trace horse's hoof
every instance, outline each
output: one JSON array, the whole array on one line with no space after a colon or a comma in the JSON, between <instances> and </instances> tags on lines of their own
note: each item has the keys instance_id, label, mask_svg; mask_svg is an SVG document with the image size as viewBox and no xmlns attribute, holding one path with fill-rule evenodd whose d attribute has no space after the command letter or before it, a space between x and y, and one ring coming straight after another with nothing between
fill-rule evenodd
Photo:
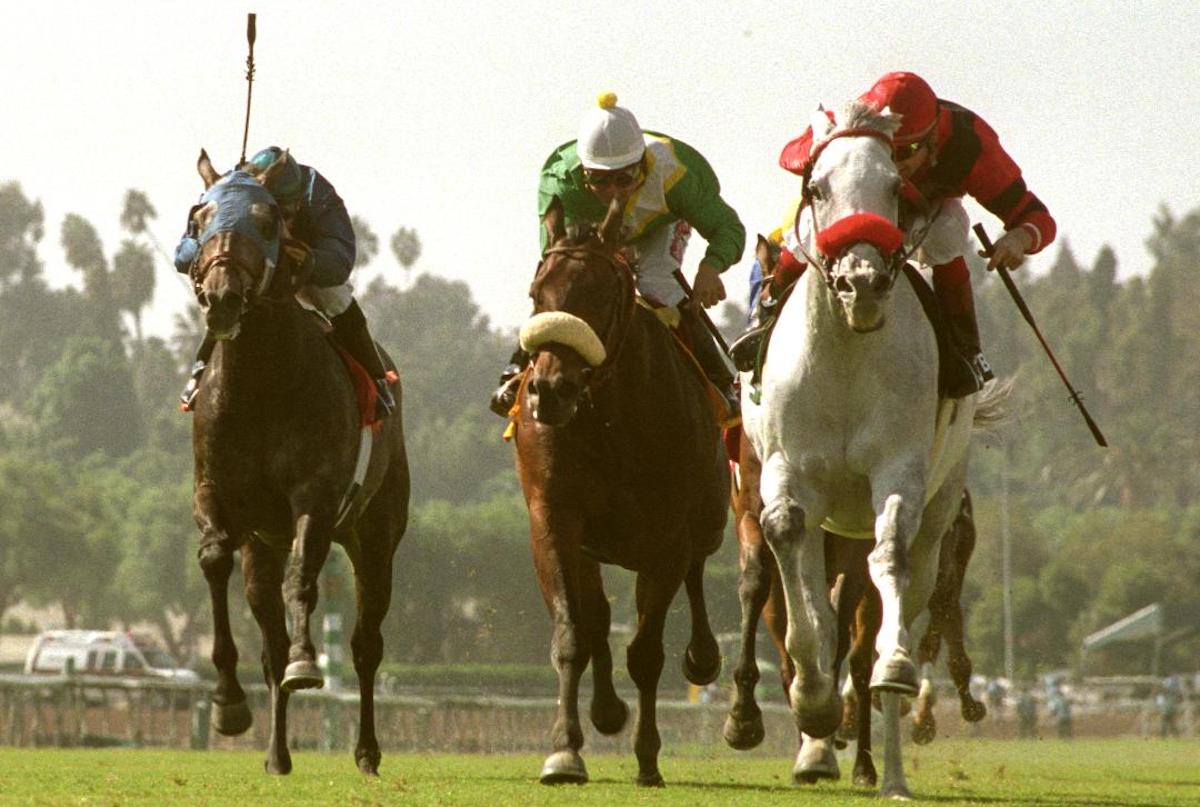
<instances>
[{"instance_id":1,"label":"horse's hoof","mask_svg":"<svg viewBox=\"0 0 1200 807\"><path fill-rule=\"evenodd\" d=\"M792 774L793 782L798 785L810 785L822 780L836 780L841 777L836 756L831 743L825 742L813 742L805 738L796 759Z\"/></svg>"},{"instance_id":2,"label":"horse's hoof","mask_svg":"<svg viewBox=\"0 0 1200 807\"><path fill-rule=\"evenodd\" d=\"M625 702L619 698L615 698L611 701L599 702L593 699L590 711L590 715L593 726L603 735L614 735L620 733L626 725L629 715L629 709Z\"/></svg>"},{"instance_id":3,"label":"horse's hoof","mask_svg":"<svg viewBox=\"0 0 1200 807\"><path fill-rule=\"evenodd\" d=\"M264 761L264 769L268 774L277 775L289 775L292 769L292 762L289 754L285 754L277 759L270 756Z\"/></svg>"},{"instance_id":4,"label":"horse's hoof","mask_svg":"<svg viewBox=\"0 0 1200 807\"><path fill-rule=\"evenodd\" d=\"M887 659L880 658L874 665L870 682L870 690L875 691L886 691L912 696L918 694L918 680L916 667L906 653L899 651Z\"/></svg>"},{"instance_id":5,"label":"horse's hoof","mask_svg":"<svg viewBox=\"0 0 1200 807\"><path fill-rule=\"evenodd\" d=\"M853 785L861 787L869 787L874 788L877 784L877 774L873 764L869 760L862 764L856 763L853 773Z\"/></svg>"},{"instance_id":6,"label":"horse's hoof","mask_svg":"<svg viewBox=\"0 0 1200 807\"><path fill-rule=\"evenodd\" d=\"M287 665L281 685L283 690L290 692L306 689L316 689L324 687L324 678L319 668L314 662L306 660L292 661Z\"/></svg>"},{"instance_id":7,"label":"horse's hoof","mask_svg":"<svg viewBox=\"0 0 1200 807\"><path fill-rule=\"evenodd\" d=\"M665 787L665 782L659 771L656 770L649 774L645 774L639 773L636 779L636 784L640 787L651 787L660 788Z\"/></svg>"},{"instance_id":8,"label":"horse's hoof","mask_svg":"<svg viewBox=\"0 0 1200 807\"><path fill-rule=\"evenodd\" d=\"M545 760L540 777L540 782L546 785L569 784L585 784L588 780L588 774L582 758L578 753L572 750L564 750L553 753Z\"/></svg>"},{"instance_id":9,"label":"horse's hoof","mask_svg":"<svg viewBox=\"0 0 1200 807\"><path fill-rule=\"evenodd\" d=\"M926 745L931 743L936 737L936 722L931 714L928 719L922 722L913 722L911 730L911 736L914 743L920 745Z\"/></svg>"},{"instance_id":10,"label":"horse's hoof","mask_svg":"<svg viewBox=\"0 0 1200 807\"><path fill-rule=\"evenodd\" d=\"M964 720L972 723L981 721L987 715L987 708L983 702L973 701L964 701L961 706L961 713Z\"/></svg>"},{"instance_id":11,"label":"horse's hoof","mask_svg":"<svg viewBox=\"0 0 1200 807\"><path fill-rule=\"evenodd\" d=\"M221 704L214 702L210 720L211 726L220 734L227 736L236 736L244 733L251 727L253 720L252 713L246 701L242 700L236 703L226 704Z\"/></svg>"},{"instance_id":12,"label":"horse's hoof","mask_svg":"<svg viewBox=\"0 0 1200 807\"><path fill-rule=\"evenodd\" d=\"M901 784L896 786L886 787L880 791L879 797L884 798L888 798L901 801L911 801L913 797L912 793L906 785Z\"/></svg>"},{"instance_id":13,"label":"horse's hoof","mask_svg":"<svg viewBox=\"0 0 1200 807\"><path fill-rule=\"evenodd\" d=\"M381 754L378 750L372 751L367 751L363 750L356 753L356 763L360 772L366 775L377 776L379 766L381 759Z\"/></svg>"},{"instance_id":14,"label":"horse's hoof","mask_svg":"<svg viewBox=\"0 0 1200 807\"><path fill-rule=\"evenodd\" d=\"M750 719L740 719L731 713L727 717L723 730L724 739L731 748L742 751L757 747L765 737L765 729L760 712Z\"/></svg>"},{"instance_id":15,"label":"horse's hoof","mask_svg":"<svg viewBox=\"0 0 1200 807\"><path fill-rule=\"evenodd\" d=\"M690 645L685 652L682 663L683 676L691 683L698 686L705 686L717 680L722 668L722 659L719 649L707 663L696 659Z\"/></svg>"}]
</instances>

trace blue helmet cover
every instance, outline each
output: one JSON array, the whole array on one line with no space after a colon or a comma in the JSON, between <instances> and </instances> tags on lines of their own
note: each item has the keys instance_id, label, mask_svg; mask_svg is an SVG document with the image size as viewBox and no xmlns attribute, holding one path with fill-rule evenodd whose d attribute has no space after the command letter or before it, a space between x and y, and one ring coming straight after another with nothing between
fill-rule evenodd
<instances>
[{"instance_id":1,"label":"blue helmet cover","mask_svg":"<svg viewBox=\"0 0 1200 807\"><path fill-rule=\"evenodd\" d=\"M252 240L272 268L278 263L280 244L278 230L274 239L265 239L256 224L250 210L254 204L267 205L278 219L278 205L271 193L247 172L234 170L208 189L201 197L200 204L216 203L216 211L198 238L201 247L218 233L232 231Z\"/></svg>"}]
</instances>

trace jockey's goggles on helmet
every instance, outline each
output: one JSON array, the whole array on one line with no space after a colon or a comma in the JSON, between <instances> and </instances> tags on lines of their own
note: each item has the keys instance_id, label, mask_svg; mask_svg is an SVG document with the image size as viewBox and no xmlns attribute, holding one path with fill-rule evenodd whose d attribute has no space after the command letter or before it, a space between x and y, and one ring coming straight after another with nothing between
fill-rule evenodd
<instances>
[{"instance_id":1,"label":"jockey's goggles on helmet","mask_svg":"<svg viewBox=\"0 0 1200 807\"><path fill-rule=\"evenodd\" d=\"M614 187L620 189L628 188L636 184L641 178L641 162L625 168L612 170L590 169L584 169L583 174L585 183L590 187L599 188Z\"/></svg>"}]
</instances>

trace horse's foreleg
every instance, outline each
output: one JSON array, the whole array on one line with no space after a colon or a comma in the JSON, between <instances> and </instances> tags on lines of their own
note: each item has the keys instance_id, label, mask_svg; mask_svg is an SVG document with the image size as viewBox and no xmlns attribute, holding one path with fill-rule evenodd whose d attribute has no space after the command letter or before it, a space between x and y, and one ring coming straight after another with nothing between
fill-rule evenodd
<instances>
[{"instance_id":1,"label":"horse's foreleg","mask_svg":"<svg viewBox=\"0 0 1200 807\"><path fill-rule=\"evenodd\" d=\"M287 774L292 770L292 764L287 742L287 709L289 694L282 686L288 651L288 641L282 592L283 571L287 560L286 552L269 547L253 539L244 546L242 557L242 568L247 600L261 631L263 646L262 656L264 676L270 691L272 718L268 754L264 765L268 773Z\"/></svg>"},{"instance_id":2,"label":"horse's foreleg","mask_svg":"<svg viewBox=\"0 0 1200 807\"><path fill-rule=\"evenodd\" d=\"M741 610L741 647L737 665L733 675L735 686L734 699L724 726L724 737L730 746L739 750L747 750L761 743L765 735L761 711L756 702L754 690L760 678L756 657L756 638L758 622L771 593L772 578L777 575L774 558L765 544L756 513L744 512L738 518L737 529L740 571L738 593ZM781 657L787 658L785 650Z\"/></svg>"},{"instance_id":3,"label":"horse's foreleg","mask_svg":"<svg viewBox=\"0 0 1200 807\"><path fill-rule=\"evenodd\" d=\"M332 518L305 512L296 518L295 536L283 584L283 592L291 620L293 635L282 685L288 691L323 687L324 678L316 663L316 651L311 638L310 619L318 600L318 577L330 550Z\"/></svg>"},{"instance_id":4,"label":"horse's foreleg","mask_svg":"<svg viewBox=\"0 0 1200 807\"><path fill-rule=\"evenodd\" d=\"M875 545L868 559L871 578L880 596L881 620L876 646L879 657L872 674L871 687L911 695L916 694L918 686L916 669L909 652L908 622L904 618L904 606L911 578L910 545L915 536L921 513L921 497L918 486L912 493L903 494L894 492L884 495L876 504Z\"/></svg>"},{"instance_id":5,"label":"horse's foreleg","mask_svg":"<svg viewBox=\"0 0 1200 807\"><path fill-rule=\"evenodd\" d=\"M547 505L534 501L529 502L532 553L539 584L552 621L551 660L559 679L556 719L551 734L552 753L544 762L540 777L542 784L584 783L589 779L586 767L579 753L584 741L578 710L579 681L591 657L589 637L582 628L581 576L588 561L583 558L579 549L581 526L578 520L561 515L551 525Z\"/></svg>"},{"instance_id":6,"label":"horse's foreleg","mask_svg":"<svg viewBox=\"0 0 1200 807\"><path fill-rule=\"evenodd\" d=\"M356 621L351 640L351 650L360 692L359 734L355 750L356 765L363 774L377 775L382 753L376 735L374 701L375 676L383 655L384 642L380 628L389 608L391 595L394 545L386 529L368 531L361 526L359 530L361 554L355 552Z\"/></svg>"},{"instance_id":7,"label":"horse's foreleg","mask_svg":"<svg viewBox=\"0 0 1200 807\"><path fill-rule=\"evenodd\" d=\"M664 662L663 631L669 606L682 580L682 570L670 571L656 570L656 573L638 572L636 584L638 623L636 634L627 648L627 663L630 674L639 691L639 706L634 744L639 770L636 781L639 786L662 786L663 780L658 765L658 756L661 746L661 739L657 728L656 711L657 688Z\"/></svg>"},{"instance_id":8,"label":"horse's foreleg","mask_svg":"<svg viewBox=\"0 0 1200 807\"><path fill-rule=\"evenodd\" d=\"M230 736L243 734L252 725L252 715L236 673L238 653L231 631L228 606L228 581L232 572L237 542L218 526L216 498L210 484L204 483L197 486L193 499L193 515L202 533L198 555L199 563L209 588L214 630L212 658L218 677L213 697L212 726L220 734Z\"/></svg>"},{"instance_id":9,"label":"horse's foreleg","mask_svg":"<svg viewBox=\"0 0 1200 807\"><path fill-rule=\"evenodd\" d=\"M800 731L815 738L831 735L840 723L842 704L833 670L833 657L836 644L836 617L830 603L827 582L823 534L818 525L816 513L807 513L790 494L788 472L779 457L771 457L764 465L761 488L764 504L761 519L764 536L776 557L786 604L788 620L786 643L788 654L796 667L790 693L791 706Z\"/></svg>"},{"instance_id":10,"label":"horse's foreleg","mask_svg":"<svg viewBox=\"0 0 1200 807\"><path fill-rule=\"evenodd\" d=\"M928 744L935 738L937 726L934 710L937 699L936 691L933 684L933 667L939 655L942 637L939 613L942 606L940 599L941 580L939 575L939 583L930 601L930 619L919 646L917 654L917 662L920 668L920 677L919 688L913 715L911 733L913 741L918 744Z\"/></svg>"},{"instance_id":11,"label":"horse's foreleg","mask_svg":"<svg viewBox=\"0 0 1200 807\"><path fill-rule=\"evenodd\" d=\"M580 559L581 600L584 604L580 614L585 619L580 628L586 635L586 644L591 650L591 660L593 679L593 691L590 709L590 716L594 727L604 735L618 734L626 725L629 714L628 705L617 695L613 682L613 664L609 641L609 632L611 625L611 607L604 592L599 563L586 559Z\"/></svg>"}]
</instances>

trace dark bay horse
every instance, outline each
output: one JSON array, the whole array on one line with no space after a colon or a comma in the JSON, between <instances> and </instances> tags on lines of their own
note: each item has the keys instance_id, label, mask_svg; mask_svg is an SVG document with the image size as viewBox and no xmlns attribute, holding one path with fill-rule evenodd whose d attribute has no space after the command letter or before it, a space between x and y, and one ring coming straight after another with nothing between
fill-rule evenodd
<instances>
[{"instance_id":1,"label":"dark bay horse","mask_svg":"<svg viewBox=\"0 0 1200 807\"><path fill-rule=\"evenodd\" d=\"M551 657L559 675L558 711L551 738L553 749L541 772L542 783L586 782L588 773L579 752L583 742L577 703L580 677L590 661L593 669L592 722L601 733L614 734L623 728L629 711L613 690L609 645L610 607L602 587L599 562L618 564L636 572L637 629L627 649L628 670L639 691L639 708L634 744L640 785L662 785L657 756L662 743L656 725L656 689L664 662L663 629L668 609L681 583L685 585L692 616L691 638L682 663L686 677L695 684L711 683L720 672L720 652L707 621L702 583L705 561L721 543L727 513L728 467L700 373L687 361L658 317L636 302L632 271L618 256L621 210L613 204L598 232L582 237L567 237L560 208L552 207L545 220L550 242L531 288L535 312L522 330L522 344L534 355L520 395L516 425L516 463L528 509L534 565L553 624Z\"/></svg>"},{"instance_id":2,"label":"dark bay horse","mask_svg":"<svg viewBox=\"0 0 1200 807\"><path fill-rule=\"evenodd\" d=\"M795 672L784 645L787 626L781 581L775 559L765 542L759 520L762 505L757 486L762 467L746 437L741 435L739 476L730 490L739 547L739 597L742 608L742 644L734 674L735 694L723 733L729 746L743 751L757 746L764 738L764 725L753 691L760 678L755 655L757 625L761 615L780 656L781 684L788 695ZM872 547L869 541L844 538L826 532L826 573L838 618L837 666L847 660L854 695L846 699L839 737L857 740L853 778L855 784L874 786L877 782L871 748L871 698L869 684L881 606L878 593L869 579L867 556ZM921 745L932 741L937 730L932 711L935 702L929 677L943 640L949 650L948 668L960 698L963 719L975 723L984 717L987 709L968 691L973 664L966 650L960 599L965 572L974 549L976 536L969 493L965 490L959 513L941 542L937 583L929 603L929 623L918 650L923 679L913 716L912 739ZM811 783L822 778L837 778L838 772L828 759L806 757L802 748L792 775L797 783Z\"/></svg>"},{"instance_id":3,"label":"dark bay horse","mask_svg":"<svg viewBox=\"0 0 1200 807\"><path fill-rule=\"evenodd\" d=\"M364 773L376 774L381 756L374 726L373 681L384 650L380 627L391 597L393 554L405 530L408 516L409 477L399 408L375 429L364 431L350 374L314 316L301 308L292 295L303 282L276 265L285 233L276 202L255 177L238 170L220 177L203 151L197 165L207 191L189 220L202 245L190 274L208 329L219 341L193 410L194 517L202 533L198 559L210 588L215 632L212 657L218 673L212 722L218 732L233 736L249 729L252 717L236 674L238 654L230 629L226 587L239 549L247 599L263 636L263 671L271 693L272 723L266 770L283 775L292 769L285 730L289 693L324 685L310 634L310 619L318 600L318 575L335 540L345 548L356 577L357 615L351 646L362 701L355 761ZM372 448L365 474L360 466L360 446ZM347 496L357 478L361 495Z\"/></svg>"}]
</instances>

